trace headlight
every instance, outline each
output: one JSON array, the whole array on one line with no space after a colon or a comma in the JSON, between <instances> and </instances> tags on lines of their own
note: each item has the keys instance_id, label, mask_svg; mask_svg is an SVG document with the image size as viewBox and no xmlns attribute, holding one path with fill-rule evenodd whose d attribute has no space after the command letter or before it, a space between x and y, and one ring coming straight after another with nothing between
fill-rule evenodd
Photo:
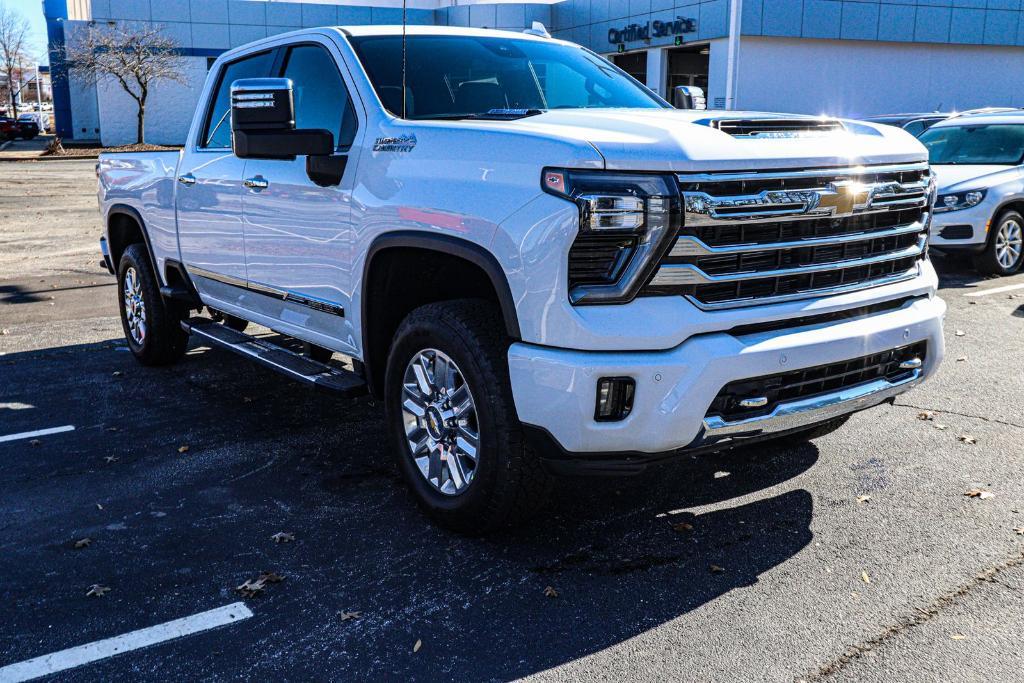
<instances>
[{"instance_id":1,"label":"headlight","mask_svg":"<svg viewBox=\"0 0 1024 683\"><path fill-rule=\"evenodd\" d=\"M545 169L542 175L542 188L547 192L574 202L579 208L579 232L569 252L569 299L575 304L621 303L631 300L646 281L677 234L682 222L681 200L674 175Z\"/></svg>"},{"instance_id":2,"label":"headlight","mask_svg":"<svg viewBox=\"0 0 1024 683\"><path fill-rule=\"evenodd\" d=\"M984 199L986 194L986 190L976 190L963 192L944 194L939 195L935 205L934 212L939 213L967 209L975 206L981 203Z\"/></svg>"}]
</instances>

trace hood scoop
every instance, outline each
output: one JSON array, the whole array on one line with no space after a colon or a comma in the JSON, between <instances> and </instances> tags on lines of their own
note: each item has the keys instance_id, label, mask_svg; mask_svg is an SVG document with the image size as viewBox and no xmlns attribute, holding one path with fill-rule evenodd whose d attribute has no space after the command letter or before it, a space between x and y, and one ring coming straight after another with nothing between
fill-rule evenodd
<instances>
[{"instance_id":1,"label":"hood scoop","mask_svg":"<svg viewBox=\"0 0 1024 683\"><path fill-rule=\"evenodd\" d=\"M717 129L734 137L741 138L765 139L819 137L846 131L844 125L837 119L805 118L786 119L782 118L725 118L721 119L707 119L695 122Z\"/></svg>"}]
</instances>

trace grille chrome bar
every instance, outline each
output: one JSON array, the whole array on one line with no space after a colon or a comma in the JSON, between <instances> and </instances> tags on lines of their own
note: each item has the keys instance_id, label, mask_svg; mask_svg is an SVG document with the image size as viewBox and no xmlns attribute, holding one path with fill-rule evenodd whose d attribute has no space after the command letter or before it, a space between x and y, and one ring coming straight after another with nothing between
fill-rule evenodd
<instances>
[{"instance_id":1,"label":"grille chrome bar","mask_svg":"<svg viewBox=\"0 0 1024 683\"><path fill-rule=\"evenodd\" d=\"M882 212L900 208L915 207L926 208L928 200L928 181L906 182L861 183L846 181L836 181L822 187L790 190L768 190L755 194L733 195L722 197L699 191L683 191L685 223L691 226L733 221L753 221L770 222L782 219L809 219L825 217L843 217L872 212Z\"/></svg>"},{"instance_id":2,"label":"grille chrome bar","mask_svg":"<svg viewBox=\"0 0 1024 683\"><path fill-rule=\"evenodd\" d=\"M840 178L845 177L910 172L927 172L930 166L925 162L895 165L862 166L839 168L825 168L790 170L708 173L678 173L677 178L681 184L757 181L764 180L784 180L806 178L833 177Z\"/></svg>"},{"instance_id":3,"label":"grille chrome bar","mask_svg":"<svg viewBox=\"0 0 1024 683\"><path fill-rule=\"evenodd\" d=\"M812 298L875 287L910 279L921 274L920 262L927 258L927 235L935 194L935 181L926 161L901 164L739 172L676 174L684 206L684 225L643 291L647 295L682 295L704 310L717 310Z\"/></svg>"},{"instance_id":4,"label":"grille chrome bar","mask_svg":"<svg viewBox=\"0 0 1024 683\"><path fill-rule=\"evenodd\" d=\"M925 222L916 221L909 224L896 226L892 228L870 232L863 232L816 238L761 244L755 243L721 246L709 246L697 237L690 235L684 235L679 237L667 256L677 258L697 256L697 257L719 255L784 250L799 248L836 245L923 232L925 228Z\"/></svg>"},{"instance_id":5,"label":"grille chrome bar","mask_svg":"<svg viewBox=\"0 0 1024 683\"><path fill-rule=\"evenodd\" d=\"M908 248L868 257L850 260L808 265L768 271L749 271L717 275L708 275L693 264L663 264L651 282L653 286L695 285L734 282L755 279L765 279L822 272L849 267L865 266L922 255L926 245L926 237L922 235L916 244Z\"/></svg>"}]
</instances>

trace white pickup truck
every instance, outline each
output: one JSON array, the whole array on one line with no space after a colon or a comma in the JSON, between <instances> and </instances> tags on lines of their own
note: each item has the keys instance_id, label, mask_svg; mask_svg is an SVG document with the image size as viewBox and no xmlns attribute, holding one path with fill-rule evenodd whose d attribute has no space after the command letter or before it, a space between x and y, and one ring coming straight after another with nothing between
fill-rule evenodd
<instances>
[{"instance_id":1,"label":"white pickup truck","mask_svg":"<svg viewBox=\"0 0 1024 683\"><path fill-rule=\"evenodd\" d=\"M269 38L222 54L210 72L184 148L176 152L103 154L98 165L104 261L116 277L127 344L142 364L165 364L181 359L190 334L204 344L222 346L326 391L382 396L397 464L420 504L441 524L467 531L487 531L538 508L556 472L630 473L675 455L721 449L769 438L811 438L836 428L850 413L888 401L930 376L943 358L943 304L926 250L934 187L924 147L900 129L841 120L756 113L677 110L603 58L579 46L540 35L428 27L374 27L310 29ZM244 332L250 322L305 344L299 351Z\"/></svg>"}]
</instances>

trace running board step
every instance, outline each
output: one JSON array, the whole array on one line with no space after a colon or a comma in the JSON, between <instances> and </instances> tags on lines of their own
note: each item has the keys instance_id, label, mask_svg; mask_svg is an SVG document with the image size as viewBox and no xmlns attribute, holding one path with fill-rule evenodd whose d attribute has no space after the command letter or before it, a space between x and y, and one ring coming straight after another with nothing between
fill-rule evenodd
<instances>
[{"instance_id":1,"label":"running board step","mask_svg":"<svg viewBox=\"0 0 1024 683\"><path fill-rule=\"evenodd\" d=\"M235 330L205 318L193 318L181 323L183 329L191 335L195 335L204 341L243 355L269 368L319 389L350 398L368 393L365 379L354 372L337 368L311 359L287 349Z\"/></svg>"}]
</instances>

